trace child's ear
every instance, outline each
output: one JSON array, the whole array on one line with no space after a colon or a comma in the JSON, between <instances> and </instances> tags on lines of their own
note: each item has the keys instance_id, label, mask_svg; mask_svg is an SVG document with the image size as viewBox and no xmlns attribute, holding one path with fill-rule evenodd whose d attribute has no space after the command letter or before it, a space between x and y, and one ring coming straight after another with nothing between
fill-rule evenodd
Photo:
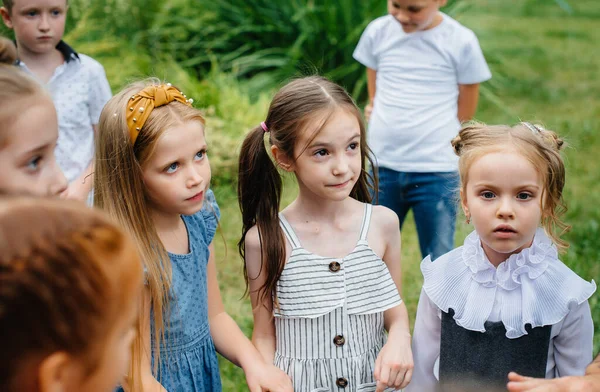
<instances>
[{"instance_id":1,"label":"child's ear","mask_svg":"<svg viewBox=\"0 0 600 392\"><path fill-rule=\"evenodd\" d=\"M279 167L288 172L294 171L294 165L292 160L281 150L277 146L273 145L271 147L271 151L275 161Z\"/></svg>"},{"instance_id":2,"label":"child's ear","mask_svg":"<svg viewBox=\"0 0 600 392\"><path fill-rule=\"evenodd\" d=\"M47 392L62 392L68 390L73 381L77 379L77 361L74 361L71 356L64 352L56 352L51 354L40 363L38 371L40 391Z\"/></svg>"},{"instance_id":3,"label":"child's ear","mask_svg":"<svg viewBox=\"0 0 600 392\"><path fill-rule=\"evenodd\" d=\"M469 217L470 216L469 207L468 209L467 199L463 189L461 187L460 192L460 196L461 206L465 215L465 216Z\"/></svg>"},{"instance_id":4,"label":"child's ear","mask_svg":"<svg viewBox=\"0 0 600 392\"><path fill-rule=\"evenodd\" d=\"M2 17L4 24L10 29L14 28L13 27L10 13L6 7L0 7L0 14Z\"/></svg>"}]
</instances>

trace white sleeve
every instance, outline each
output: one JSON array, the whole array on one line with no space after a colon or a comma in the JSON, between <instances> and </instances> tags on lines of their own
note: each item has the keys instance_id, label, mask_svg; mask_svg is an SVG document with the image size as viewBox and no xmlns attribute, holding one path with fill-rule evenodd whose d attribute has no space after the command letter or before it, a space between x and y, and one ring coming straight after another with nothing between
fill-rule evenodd
<instances>
[{"instance_id":1,"label":"white sleeve","mask_svg":"<svg viewBox=\"0 0 600 392\"><path fill-rule=\"evenodd\" d=\"M594 326L588 301L586 301L570 311L565 318L561 329L558 335L553 339L555 366L555 377L574 376L579 376L584 374L586 368L591 362L593 358L593 342Z\"/></svg>"},{"instance_id":2,"label":"white sleeve","mask_svg":"<svg viewBox=\"0 0 600 392\"><path fill-rule=\"evenodd\" d=\"M412 346L414 362L414 370L412 380L404 392L424 392L435 391L438 381L434 374L434 367L440 355L441 325L441 320L439 316L439 310L422 289L420 296L417 311L413 334L413 341Z\"/></svg>"},{"instance_id":3,"label":"white sleeve","mask_svg":"<svg viewBox=\"0 0 600 392\"><path fill-rule=\"evenodd\" d=\"M110 85L106 77L105 71L101 64L95 61L90 64L89 81L88 85L89 91L89 114L92 125L98 124L101 112L105 105L112 96Z\"/></svg>"},{"instance_id":4,"label":"white sleeve","mask_svg":"<svg viewBox=\"0 0 600 392\"><path fill-rule=\"evenodd\" d=\"M353 58L365 66L372 69L376 70L378 61L374 53L375 27L372 21L367 27L361 36L358 44L353 53Z\"/></svg>"},{"instance_id":5,"label":"white sleeve","mask_svg":"<svg viewBox=\"0 0 600 392\"><path fill-rule=\"evenodd\" d=\"M469 31L458 57L457 72L457 76L458 84L474 84L483 82L490 79L492 75L485 59L477 38L473 32Z\"/></svg>"}]
</instances>

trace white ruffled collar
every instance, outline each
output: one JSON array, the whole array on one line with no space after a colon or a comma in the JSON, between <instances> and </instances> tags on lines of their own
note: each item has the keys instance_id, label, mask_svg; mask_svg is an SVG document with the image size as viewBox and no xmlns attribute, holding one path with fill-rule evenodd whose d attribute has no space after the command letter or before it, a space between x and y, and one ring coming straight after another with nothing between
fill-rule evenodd
<instances>
[{"instance_id":1,"label":"white ruffled collar","mask_svg":"<svg viewBox=\"0 0 600 392\"><path fill-rule=\"evenodd\" d=\"M526 335L525 325L529 323L533 327L556 324L566 316L572 307L581 304L593 294L596 288L594 281L588 282L579 277L558 259L558 254L555 246L542 229L538 229L531 247L511 256L496 268L489 262L482 248L480 239L476 232L471 233L465 240L464 245L450 252L433 262L427 257L421 264L424 280L423 288L428 296L437 307L446 313L451 307L455 312L454 319L461 327L475 331L485 332L484 324L489 318L495 305L500 308L500 317L507 330L506 336L511 339Z\"/></svg>"},{"instance_id":2,"label":"white ruffled collar","mask_svg":"<svg viewBox=\"0 0 600 392\"><path fill-rule=\"evenodd\" d=\"M487 258L482 247L480 238L476 232L474 231L467 236L462 247L462 260L467 266L473 274L472 278L479 283L487 287L491 287L498 285L506 290L513 290L517 288L521 285L521 275L526 274L529 279L534 280L545 272L548 267L549 261L558 260L557 249L542 229L538 229L535 235L531 247L525 249L518 253L512 255L496 268Z\"/></svg>"}]
</instances>

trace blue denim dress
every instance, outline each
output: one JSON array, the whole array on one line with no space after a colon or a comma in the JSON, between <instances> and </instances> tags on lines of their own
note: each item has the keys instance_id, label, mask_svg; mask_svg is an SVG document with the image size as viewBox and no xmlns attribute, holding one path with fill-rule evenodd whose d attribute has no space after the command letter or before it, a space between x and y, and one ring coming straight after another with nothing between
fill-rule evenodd
<instances>
[{"instance_id":1,"label":"blue denim dress","mask_svg":"<svg viewBox=\"0 0 600 392\"><path fill-rule=\"evenodd\" d=\"M156 379L170 392L220 392L222 388L216 353L209 327L207 293L207 264L209 256L209 246L215 234L220 211L213 194L209 189L206 194L203 209L192 216L183 216L188 234L190 253L185 255L168 253L172 264L172 288L170 309L165 318L165 340L160 349L161 361Z\"/></svg>"}]
</instances>

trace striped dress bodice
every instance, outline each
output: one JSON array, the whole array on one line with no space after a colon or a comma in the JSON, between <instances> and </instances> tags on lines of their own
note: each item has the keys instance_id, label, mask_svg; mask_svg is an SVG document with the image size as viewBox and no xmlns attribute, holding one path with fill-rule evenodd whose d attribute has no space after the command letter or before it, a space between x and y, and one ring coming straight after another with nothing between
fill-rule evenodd
<instances>
[{"instance_id":1,"label":"striped dress bodice","mask_svg":"<svg viewBox=\"0 0 600 392\"><path fill-rule=\"evenodd\" d=\"M386 340L383 312L401 303L401 299L385 263L368 245L367 238L372 208L371 204L366 204L358 242L354 249L343 258L322 257L309 252L302 247L294 231L284 216L280 214L280 224L292 248L291 252L277 285L278 307L274 309L276 336L276 347L275 364L292 377L295 392L344 391L375 391L373 374L376 357Z\"/></svg>"}]
</instances>

